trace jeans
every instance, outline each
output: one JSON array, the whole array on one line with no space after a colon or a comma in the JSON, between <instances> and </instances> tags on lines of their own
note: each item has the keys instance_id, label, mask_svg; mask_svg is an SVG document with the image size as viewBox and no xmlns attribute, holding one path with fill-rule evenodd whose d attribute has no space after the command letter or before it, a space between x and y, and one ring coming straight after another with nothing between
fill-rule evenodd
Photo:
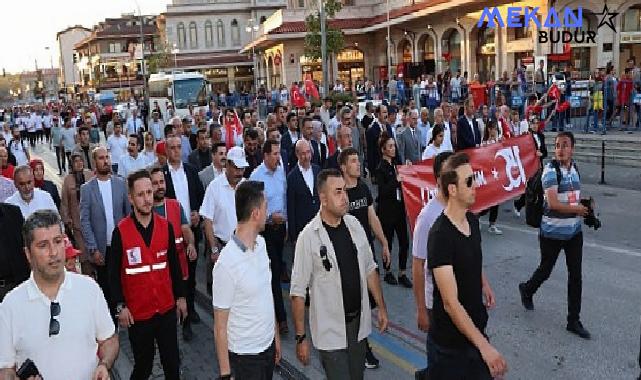
<instances>
[{"instance_id":1,"label":"jeans","mask_svg":"<svg viewBox=\"0 0 641 380\"><path fill-rule=\"evenodd\" d=\"M598 110L590 109L587 122L586 123L585 132L588 132L590 123L590 119L593 118L593 129L595 132L598 131L599 113L604 111Z\"/></svg>"},{"instance_id":2,"label":"jeans","mask_svg":"<svg viewBox=\"0 0 641 380\"><path fill-rule=\"evenodd\" d=\"M350 321L346 323L347 348L343 349L327 351L323 350L319 350L321 360L327 380L342 380L346 379L355 380L362 380L364 377L366 346L366 339L358 341L358 334L360 323L360 315L358 315Z\"/></svg>"},{"instance_id":3,"label":"jeans","mask_svg":"<svg viewBox=\"0 0 641 380\"><path fill-rule=\"evenodd\" d=\"M568 323L579 321L580 319L582 288L582 256L583 238L582 231L568 240L558 240L539 236L541 255L540 264L531 277L525 284L525 290L528 295L534 295L538 289L549 277L556 262L560 252L563 248L565 254L568 275L567 287L568 291L568 314L567 319Z\"/></svg>"},{"instance_id":4,"label":"jeans","mask_svg":"<svg viewBox=\"0 0 641 380\"><path fill-rule=\"evenodd\" d=\"M428 336L427 343L428 371L427 378L431 380L491 380L492 378L488 368L477 348L472 346L458 349L444 347L437 344Z\"/></svg>"},{"instance_id":5,"label":"jeans","mask_svg":"<svg viewBox=\"0 0 641 380\"><path fill-rule=\"evenodd\" d=\"M156 348L155 349L154 341L157 345L164 374L164 379L171 380L179 380L179 369L180 363L178 343L176 328L176 309L174 308L164 314L156 314L150 319L142 321L137 321L129 327L128 331L134 358L134 368L129 380L147 380L151 376Z\"/></svg>"},{"instance_id":6,"label":"jeans","mask_svg":"<svg viewBox=\"0 0 641 380\"><path fill-rule=\"evenodd\" d=\"M265 240L268 255L270 260L271 272L271 283L277 323L286 322L286 313L283 298L281 284L281 279L283 256L284 241L286 233L286 229L284 224L266 224L262 234Z\"/></svg>"},{"instance_id":7,"label":"jeans","mask_svg":"<svg viewBox=\"0 0 641 380\"><path fill-rule=\"evenodd\" d=\"M229 351L229 359L232 372L235 380L272 380L275 366L275 343L272 343L269 348L262 352L257 354L245 354L241 355Z\"/></svg>"}]
</instances>

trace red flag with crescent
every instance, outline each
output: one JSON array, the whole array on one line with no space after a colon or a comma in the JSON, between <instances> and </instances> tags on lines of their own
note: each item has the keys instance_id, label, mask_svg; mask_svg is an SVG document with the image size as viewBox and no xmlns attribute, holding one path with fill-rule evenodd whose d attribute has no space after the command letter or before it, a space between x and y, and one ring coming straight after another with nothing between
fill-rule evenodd
<instances>
[{"instance_id":1,"label":"red flag with crescent","mask_svg":"<svg viewBox=\"0 0 641 380\"><path fill-rule=\"evenodd\" d=\"M318 90L316 86L312 80L310 79L306 79L305 82L305 92L313 98L318 99L320 98Z\"/></svg>"},{"instance_id":2,"label":"red flag with crescent","mask_svg":"<svg viewBox=\"0 0 641 380\"><path fill-rule=\"evenodd\" d=\"M303 95L301 94L299 89L297 85L293 84L290 91L291 94L292 104L297 107L301 108L305 107L305 99Z\"/></svg>"}]
</instances>

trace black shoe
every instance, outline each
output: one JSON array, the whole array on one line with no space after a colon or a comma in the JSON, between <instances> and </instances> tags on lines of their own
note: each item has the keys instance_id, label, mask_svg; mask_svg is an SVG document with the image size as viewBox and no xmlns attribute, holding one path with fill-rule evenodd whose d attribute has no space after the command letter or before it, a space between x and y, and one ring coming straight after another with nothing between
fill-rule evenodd
<instances>
[{"instance_id":1,"label":"black shoe","mask_svg":"<svg viewBox=\"0 0 641 380\"><path fill-rule=\"evenodd\" d=\"M525 290L526 284L524 283L520 283L519 286L519 291L523 307L527 310L533 310L534 308L533 303L532 296L527 293L526 288Z\"/></svg>"},{"instance_id":2,"label":"black shoe","mask_svg":"<svg viewBox=\"0 0 641 380\"><path fill-rule=\"evenodd\" d=\"M189 317L191 322L195 324L199 324L201 321L201 319L198 313L194 310L189 312Z\"/></svg>"},{"instance_id":3,"label":"black shoe","mask_svg":"<svg viewBox=\"0 0 641 380\"><path fill-rule=\"evenodd\" d=\"M398 277L398 283L405 287L406 288L412 288L413 286L412 282L409 279L405 274L403 274Z\"/></svg>"},{"instance_id":4,"label":"black shoe","mask_svg":"<svg viewBox=\"0 0 641 380\"><path fill-rule=\"evenodd\" d=\"M189 323L187 323L183 325L183 327L182 332L184 341L187 342L191 341L193 338L193 332Z\"/></svg>"},{"instance_id":5,"label":"black shoe","mask_svg":"<svg viewBox=\"0 0 641 380\"><path fill-rule=\"evenodd\" d=\"M571 333L575 334L584 339L589 340L591 339L591 336L588 330L584 328L581 322L580 321L576 321L574 322L569 322L566 327L567 331L571 332Z\"/></svg>"},{"instance_id":6,"label":"black shoe","mask_svg":"<svg viewBox=\"0 0 641 380\"><path fill-rule=\"evenodd\" d=\"M415 371L415 380L426 380L427 378L427 372L428 372L427 368L426 368L419 370Z\"/></svg>"},{"instance_id":7,"label":"black shoe","mask_svg":"<svg viewBox=\"0 0 641 380\"><path fill-rule=\"evenodd\" d=\"M365 367L368 369L375 369L379 368L379 361L374 355L370 347L368 347L366 353Z\"/></svg>"},{"instance_id":8,"label":"black shoe","mask_svg":"<svg viewBox=\"0 0 641 380\"><path fill-rule=\"evenodd\" d=\"M394 275L390 272L387 272L384 277L384 281L387 283L391 285L398 285L398 282Z\"/></svg>"}]
</instances>

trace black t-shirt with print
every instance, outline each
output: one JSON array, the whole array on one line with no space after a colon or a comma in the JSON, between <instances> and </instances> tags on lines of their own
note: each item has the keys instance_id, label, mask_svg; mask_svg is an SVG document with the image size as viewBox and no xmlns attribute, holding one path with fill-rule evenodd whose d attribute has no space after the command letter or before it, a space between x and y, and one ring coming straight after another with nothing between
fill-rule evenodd
<instances>
[{"instance_id":1,"label":"black t-shirt with print","mask_svg":"<svg viewBox=\"0 0 641 380\"><path fill-rule=\"evenodd\" d=\"M367 235L368 241L372 242L372 233L368 218L368 207L373 204L373 197L367 185L359 179L356 186L352 188L348 188L347 191L349 203L349 208L348 213L355 217L356 217L361 224Z\"/></svg>"},{"instance_id":2,"label":"black t-shirt with print","mask_svg":"<svg viewBox=\"0 0 641 380\"><path fill-rule=\"evenodd\" d=\"M439 267L451 265L455 275L459 301L479 330L484 333L488 318L488 314L482 299L482 259L481 236L477 217L468 212L466 216L470 227L470 236L464 236L445 214L441 214L434 223L429 233L428 242L428 268L432 270ZM429 333L436 344L450 348L460 348L471 345L470 341L460 332L444 309L443 301L435 279L433 279L434 289L432 320Z\"/></svg>"}]
</instances>

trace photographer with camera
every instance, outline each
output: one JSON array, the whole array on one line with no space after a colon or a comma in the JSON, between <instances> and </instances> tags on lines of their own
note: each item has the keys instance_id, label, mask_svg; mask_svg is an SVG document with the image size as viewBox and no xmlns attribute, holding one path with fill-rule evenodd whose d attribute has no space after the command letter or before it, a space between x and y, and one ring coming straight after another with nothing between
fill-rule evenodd
<instances>
[{"instance_id":1,"label":"photographer with camera","mask_svg":"<svg viewBox=\"0 0 641 380\"><path fill-rule=\"evenodd\" d=\"M571 132L559 132L555 139L555 159L548 163L544 168L541 179L544 192L543 216L541 222L539 236L541 255L540 264L527 282L519 284L519 288L522 304L528 310L534 310L532 298L536 291L549 277L561 250L565 252L568 275L568 313L566 330L584 339L590 339L590 333L583 326L580 320L582 284L582 260L583 238L581 226L582 222L581 217L594 216L593 211L581 202L580 191L580 177L572 158L576 140Z\"/></svg>"}]
</instances>

